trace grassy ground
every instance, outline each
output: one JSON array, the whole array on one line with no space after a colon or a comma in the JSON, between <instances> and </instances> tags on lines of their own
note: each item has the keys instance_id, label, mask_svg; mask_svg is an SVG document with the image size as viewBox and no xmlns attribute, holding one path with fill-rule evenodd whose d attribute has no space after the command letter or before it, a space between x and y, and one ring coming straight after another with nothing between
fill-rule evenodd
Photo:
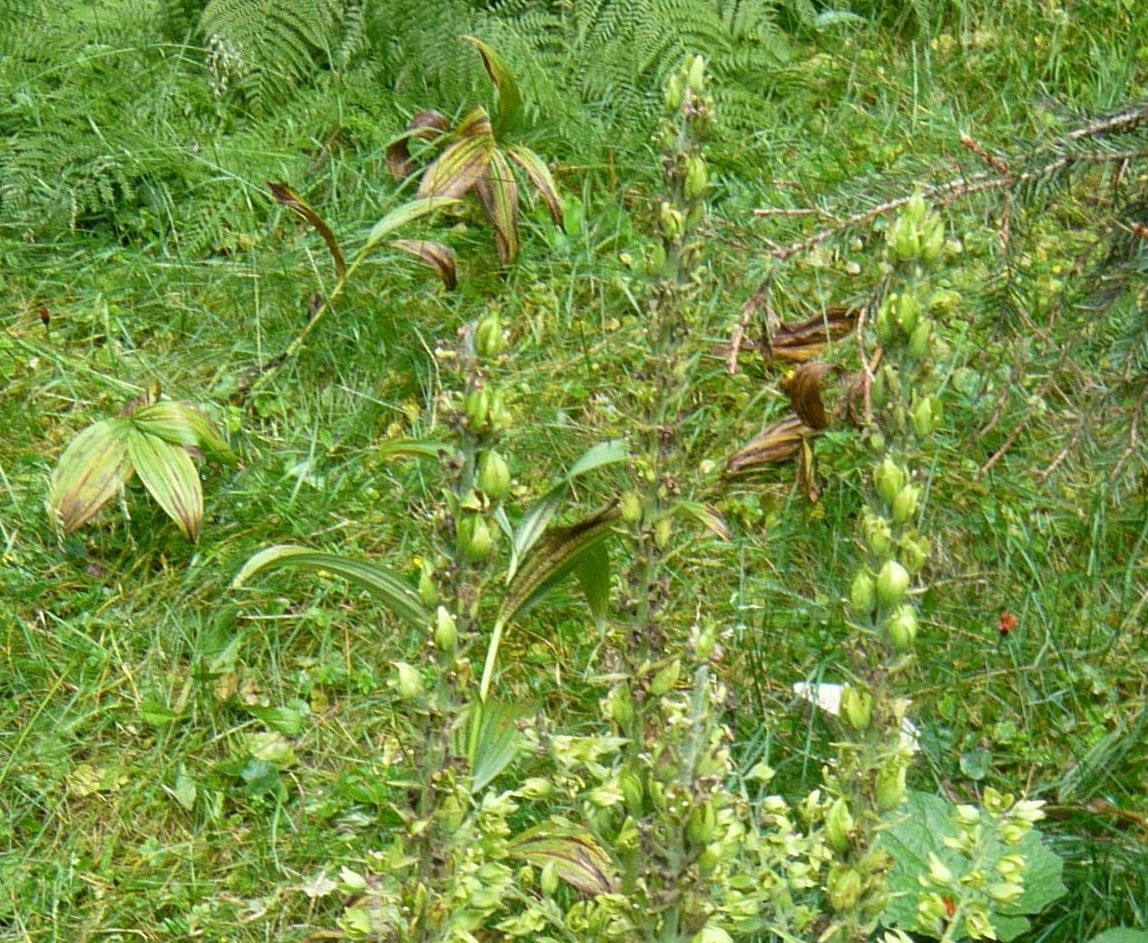
<instances>
[{"instance_id":1,"label":"grassy ground","mask_svg":"<svg viewBox=\"0 0 1148 943\"><path fill-rule=\"evenodd\" d=\"M267 203L265 228L223 254L182 254L174 240L122 240L107 226L43 237L5 230L0 419L0 540L0 938L19 940L300 940L331 926L342 901L315 882L367 857L386 824L397 749L392 662L417 659L422 645L368 600L333 583L276 578L236 593L228 582L249 554L271 543L298 542L387 560L414 579L434 508L433 468L380 455L387 437L436 431L435 395L456 382L433 350L494 301L503 307L513 341L513 428L506 445L520 495L531 496L587 446L629 429L612 405L643 340L624 263L647 219L653 166L641 138L589 162L553 153L564 190L581 195L587 223L569 240L532 218L521 262L502 275L479 217L449 235L462 260L461 291L448 295L410 262L382 257L252 404L229 405L245 371L283 349L305 323L308 293L331 278L322 244ZM917 785L966 794L989 782L1049 799L1070 890L1033 938L1078 941L1109 924L1144 925L1148 887L1140 862L1148 851L1147 661L1148 527L1142 447L1114 474L1127 445L1136 387L1116 388L1103 337L1082 347L1079 374L1059 373L1058 354L1083 322L1057 293L1087 237L1087 197L1071 192L1030 218L1018 207L1015 260L1027 272L1031 323L998 306L999 202L967 202L948 217L966 252L950 276L969 301L948 329L949 412L929 482L927 526L942 548L924 608L928 629L910 687L927 746ZM777 370L750 361L729 377L720 350L767 267L767 245L809 232L808 217L751 217L755 206L847 206L858 191L897 193L972 165L958 131L1015 158L1075 120L1145 96L1144 16L1131 4L1016 4L912 38L889 27L794 40L798 54L762 107L759 135L714 143L721 170L704 318L714 354L702 362L688 447L735 537L679 561L675 588L733 630L728 669L738 694L735 728L746 761L767 755L789 789L814 781L828 749L823 731L793 709L792 680L832 674L843 630L839 603L852 570L863 461L844 430L818 443L823 498L810 505L787 467L744 481L719 476L726 457L785 409ZM200 543L189 546L138 486L78 534L58 540L44 512L47 476L64 446L84 425L118 412L154 378L170 396L201 403L228 432L242 465L205 471L206 521ZM575 602L562 599L510 637L504 683L574 724L594 710L591 639ZM788 321L866 294L875 279L879 239L866 232L780 271L773 300ZM326 214L345 235L365 230L389 200L379 148L338 151L326 172ZM996 629L1005 611L1020 618L1007 640ZM586 506L612 489L608 477L590 486ZM1078 434L1082 409L1097 410Z\"/></svg>"}]
</instances>

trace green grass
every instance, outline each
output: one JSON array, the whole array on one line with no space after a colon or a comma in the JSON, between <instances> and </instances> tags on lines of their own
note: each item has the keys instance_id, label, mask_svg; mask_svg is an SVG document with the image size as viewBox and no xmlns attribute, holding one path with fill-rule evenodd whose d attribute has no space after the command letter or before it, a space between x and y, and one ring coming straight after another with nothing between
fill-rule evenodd
<instances>
[{"instance_id":1,"label":"green grass","mask_svg":"<svg viewBox=\"0 0 1148 943\"><path fill-rule=\"evenodd\" d=\"M656 171L644 135L630 134L582 153L552 153L564 192L582 194L588 225L559 246L540 217L524 224L524 258L503 274L478 213L446 236L460 254L461 290L450 296L413 263L381 257L249 408L228 404L245 372L284 349L306 322L308 294L334 280L323 244L261 196L263 176L301 177L330 115L358 109L356 132L305 192L345 238L361 233L397 200L385 173L386 97L354 82L299 93L297 134L272 149L254 120L216 131L193 170L176 143L206 112L157 126L155 174L180 166L174 229L119 199L75 229L3 224L0 430L0 938L19 940L300 940L332 927L343 898L306 893L318 877L368 860L403 793L397 739L406 722L390 681L392 661L420 659L424 643L365 597L332 583L278 575L236 592L228 581L255 549L287 541L384 560L414 580L436 516L435 468L379 456L387 436L445 436L442 393L459 385L435 349L491 304L501 305L512 335L512 427L505 446L522 497L532 496L590 444L631 431L613 404L645 342L622 254L640 257ZM1112 479L1144 377L1119 356L1121 338L1089 333L1088 294L1058 303L1051 279L1065 280L1095 220L1087 198L1100 173L1015 217L1026 309L999 304L998 201L968 200L947 216L967 248L950 277L967 298L947 333L948 411L931 470L925 526L937 542L918 663L907 682L927 745L916 784L968 796L987 783L1049 799L1054 847L1066 858L1069 895L1040 921L1033 940L1083 940L1109 924L1144 925L1147 795L1148 534L1143 446ZM752 208L821 206L846 213L862 195L894 195L976 165L958 141L960 130L1017 161L1078 117L1142 101L1148 81L1145 16L1129 3L949 5L943 24L916 36L864 25L792 39L796 53L760 106L760 134L712 142L719 178L710 264L714 277L697 318L705 333L685 447L734 533L731 543L703 542L673 561L673 586L689 619L695 607L730 630L726 657L738 754L748 763L767 757L788 791L813 786L830 752L827 733L793 708L792 681L834 673L845 633L839 603L860 553L854 538L867 460L844 430L817 444L824 496L811 506L786 466L752 478L720 479L724 459L786 409L776 368L749 362L731 378L717 352L769 266L767 243L798 239L819 224L809 217L750 218ZM59 541L44 512L48 473L68 440L85 425L116 413L154 378L169 396L201 403L230 433L241 467L205 470L206 520L200 544L190 547L137 485L81 532ZM573 596L562 595L507 637L502 683L572 728L595 721L600 653ZM864 231L778 270L773 303L793 321L871 290L880 235ZM200 74L159 63L154 74L205 97ZM608 472L578 496L589 509L618 486ZM252 752L289 746L293 758L262 766ZM977 474L1021 422L1024 427L988 474ZM1021 626L1001 642L996 621L1008 610ZM1075 446L1052 474L1041 476L1075 434ZM981 434L1000 403L1002 420Z\"/></svg>"}]
</instances>

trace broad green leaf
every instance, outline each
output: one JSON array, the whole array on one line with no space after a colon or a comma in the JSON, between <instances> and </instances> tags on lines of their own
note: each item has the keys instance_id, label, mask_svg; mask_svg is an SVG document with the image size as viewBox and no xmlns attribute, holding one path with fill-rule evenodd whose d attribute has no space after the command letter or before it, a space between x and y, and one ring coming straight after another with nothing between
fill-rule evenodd
<instances>
[{"instance_id":1,"label":"broad green leaf","mask_svg":"<svg viewBox=\"0 0 1148 943\"><path fill-rule=\"evenodd\" d=\"M475 189L495 229L497 246L500 262L507 264L516 259L519 249L518 224L518 186L508 162L500 151L495 149L485 170L476 182Z\"/></svg>"},{"instance_id":2,"label":"broad green leaf","mask_svg":"<svg viewBox=\"0 0 1148 943\"><path fill-rule=\"evenodd\" d=\"M589 546L575 564L574 573L583 591L597 627L601 630L605 625L609 607L610 575L610 566L608 548L604 541Z\"/></svg>"},{"instance_id":3,"label":"broad green leaf","mask_svg":"<svg viewBox=\"0 0 1148 943\"><path fill-rule=\"evenodd\" d=\"M456 138L425 171L417 194L419 198L460 198L472 188L487 168L496 149L489 118L484 109L476 108L463 122L456 131Z\"/></svg>"},{"instance_id":4,"label":"broad green leaf","mask_svg":"<svg viewBox=\"0 0 1148 943\"><path fill-rule=\"evenodd\" d=\"M564 821L552 821L535 827L510 841L506 847L511 857L523 860L540 869L551 863L559 876L584 894L591 896L616 891L616 886L611 859L590 834Z\"/></svg>"},{"instance_id":5,"label":"broad green leaf","mask_svg":"<svg viewBox=\"0 0 1148 943\"><path fill-rule=\"evenodd\" d=\"M435 270L449 292L453 291L457 284L457 276L455 255L452 249L442 243L424 240L395 240L386 243L390 247L412 255L428 266Z\"/></svg>"},{"instance_id":6,"label":"broad green leaf","mask_svg":"<svg viewBox=\"0 0 1148 943\"><path fill-rule=\"evenodd\" d=\"M440 209L457 205L461 202L459 199L435 196L430 198L413 200L402 204L390 212L374 225L370 231L362 253L364 254L374 249L391 233L405 225Z\"/></svg>"},{"instance_id":7,"label":"broad green leaf","mask_svg":"<svg viewBox=\"0 0 1148 943\"><path fill-rule=\"evenodd\" d=\"M465 35L461 39L470 44L479 52L488 75L498 92L498 125L501 130L513 125L521 108L522 100L516 81L508 65L498 53L486 43L475 36Z\"/></svg>"},{"instance_id":8,"label":"broad green leaf","mask_svg":"<svg viewBox=\"0 0 1148 943\"><path fill-rule=\"evenodd\" d=\"M376 452L377 457L384 459L406 457L417 457L436 458L445 452L451 451L453 447L445 443L428 440L418 440L407 438L395 438L384 441L377 447Z\"/></svg>"},{"instance_id":9,"label":"broad green leaf","mask_svg":"<svg viewBox=\"0 0 1148 943\"><path fill-rule=\"evenodd\" d=\"M546 205L556 225L564 228L564 208L554 180L546 164L538 154L529 148L522 146L511 146L505 149L507 156L521 167L526 173Z\"/></svg>"},{"instance_id":10,"label":"broad green leaf","mask_svg":"<svg viewBox=\"0 0 1148 943\"><path fill-rule=\"evenodd\" d=\"M523 558L515 575L508 583L496 621L497 625L507 625L517 615L523 613L543 599L579 564L585 554L608 536L620 513L616 503L612 503L591 517L575 525L548 530L534 545L527 556Z\"/></svg>"},{"instance_id":11,"label":"broad green leaf","mask_svg":"<svg viewBox=\"0 0 1148 943\"><path fill-rule=\"evenodd\" d=\"M73 439L59 459L51 477L48 505L54 523L67 535L90 520L117 494L132 477L133 471L127 452L127 440L132 429L127 420L117 418L102 421L86 428Z\"/></svg>"},{"instance_id":12,"label":"broad green leaf","mask_svg":"<svg viewBox=\"0 0 1148 943\"><path fill-rule=\"evenodd\" d=\"M519 523L512 544L511 561L507 579L513 580L519 562L544 532L557 511L566 492L575 478L597 468L624 460L629 455L625 441L618 439L600 443L590 448L570 467L561 480L530 508Z\"/></svg>"},{"instance_id":13,"label":"broad green leaf","mask_svg":"<svg viewBox=\"0 0 1148 943\"><path fill-rule=\"evenodd\" d=\"M238 459L206 415L195 407L185 403L165 400L141 408L130 414L129 421L139 431L156 437L168 443L201 449L207 458L224 464L235 465Z\"/></svg>"},{"instance_id":14,"label":"broad green leaf","mask_svg":"<svg viewBox=\"0 0 1148 943\"><path fill-rule=\"evenodd\" d=\"M529 713L522 705L514 706L492 702L472 705L468 718L468 743L467 754L471 771L471 793L478 793L488 785L513 761L519 750L520 738L517 722Z\"/></svg>"},{"instance_id":15,"label":"broad green leaf","mask_svg":"<svg viewBox=\"0 0 1148 943\"><path fill-rule=\"evenodd\" d=\"M161 507L177 524L185 536L193 542L197 540L203 516L203 499L201 483L193 461L185 448L132 428L127 444L128 457L136 473L148 491Z\"/></svg>"},{"instance_id":16,"label":"broad green leaf","mask_svg":"<svg viewBox=\"0 0 1148 943\"><path fill-rule=\"evenodd\" d=\"M264 571L284 567L296 567L316 573L323 573L340 577L368 591L396 615L417 628L424 629L433 622L433 615L422 603L417 594L407 583L383 568L367 562L351 560L335 554L314 551L304 547L285 545L277 545L265 549L251 557L243 566L232 582L232 588L240 587L255 575Z\"/></svg>"},{"instance_id":17,"label":"broad green leaf","mask_svg":"<svg viewBox=\"0 0 1148 943\"><path fill-rule=\"evenodd\" d=\"M286 184L278 182L268 182L268 186L276 201L292 210L309 222L320 234L326 243L333 258L337 274L340 280L345 279L347 268L342 251L332 230L315 210L295 191Z\"/></svg>"}]
</instances>

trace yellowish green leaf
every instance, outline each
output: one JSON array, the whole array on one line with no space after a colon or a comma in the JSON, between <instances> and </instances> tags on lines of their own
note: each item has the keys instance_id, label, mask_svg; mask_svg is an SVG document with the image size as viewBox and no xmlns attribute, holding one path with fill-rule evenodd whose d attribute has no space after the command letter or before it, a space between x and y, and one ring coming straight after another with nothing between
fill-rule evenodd
<instances>
[{"instance_id":1,"label":"yellowish green leaf","mask_svg":"<svg viewBox=\"0 0 1148 943\"><path fill-rule=\"evenodd\" d=\"M207 458L225 464L234 465L238 460L208 417L193 405L168 400L164 400L139 409L132 413L129 420L138 430L173 444L200 449Z\"/></svg>"},{"instance_id":2,"label":"yellowish green leaf","mask_svg":"<svg viewBox=\"0 0 1148 943\"><path fill-rule=\"evenodd\" d=\"M500 150L495 149L483 174L476 180L475 189L495 229L497 246L500 262L507 264L515 259L519 250L518 224L518 186L508 162Z\"/></svg>"},{"instance_id":3,"label":"yellowish green leaf","mask_svg":"<svg viewBox=\"0 0 1148 943\"><path fill-rule=\"evenodd\" d=\"M461 38L479 52L488 75L498 92L498 125L501 130L513 124L521 108L522 100L517 83L507 63L495 50L482 40L474 36L467 35Z\"/></svg>"},{"instance_id":4,"label":"yellowish green leaf","mask_svg":"<svg viewBox=\"0 0 1148 943\"><path fill-rule=\"evenodd\" d=\"M472 188L486 169L496 149L489 117L485 110L480 107L471 112L456 131L456 138L425 171L418 192L418 197L423 199L434 197L460 198Z\"/></svg>"},{"instance_id":5,"label":"yellowish green leaf","mask_svg":"<svg viewBox=\"0 0 1148 943\"><path fill-rule=\"evenodd\" d=\"M52 474L48 504L53 521L66 533L71 533L93 518L129 481L133 473L127 450L127 438L132 429L126 420L117 418L101 421L85 429L70 443L61 456Z\"/></svg>"},{"instance_id":6,"label":"yellowish green leaf","mask_svg":"<svg viewBox=\"0 0 1148 943\"><path fill-rule=\"evenodd\" d=\"M127 453L134 470L148 491L161 507L177 524L188 539L194 542L198 537L203 515L203 495L198 473L192 460L185 447L171 443L133 428L127 440Z\"/></svg>"},{"instance_id":7,"label":"yellowish green leaf","mask_svg":"<svg viewBox=\"0 0 1148 943\"><path fill-rule=\"evenodd\" d=\"M564 226L564 216L563 205L554 180L546 164L538 154L529 148L522 146L506 147L506 155L523 169L545 203L556 225L560 227Z\"/></svg>"}]
</instances>

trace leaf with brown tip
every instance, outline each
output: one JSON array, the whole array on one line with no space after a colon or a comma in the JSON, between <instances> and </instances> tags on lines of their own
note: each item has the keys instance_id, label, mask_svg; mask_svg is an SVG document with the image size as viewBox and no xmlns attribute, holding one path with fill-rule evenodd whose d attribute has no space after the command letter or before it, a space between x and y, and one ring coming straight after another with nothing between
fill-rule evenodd
<instances>
[{"instance_id":1,"label":"leaf with brown tip","mask_svg":"<svg viewBox=\"0 0 1148 943\"><path fill-rule=\"evenodd\" d=\"M191 542L196 542L203 518L203 497L199 476L193 461L185 448L132 428L127 441L127 453L135 472L151 495Z\"/></svg>"},{"instance_id":2,"label":"leaf with brown tip","mask_svg":"<svg viewBox=\"0 0 1148 943\"><path fill-rule=\"evenodd\" d=\"M65 534L71 533L93 518L131 479L133 472L127 449L127 439L132 430L127 420L117 418L98 422L86 428L73 439L59 459L51 477L48 505L53 521Z\"/></svg>"},{"instance_id":3,"label":"leaf with brown tip","mask_svg":"<svg viewBox=\"0 0 1148 943\"><path fill-rule=\"evenodd\" d=\"M417 194L419 198L444 197L460 198L472 188L486 169L495 150L495 143L489 117L485 110L481 106L470 113L456 131L456 138L425 171Z\"/></svg>"},{"instance_id":4,"label":"leaf with brown tip","mask_svg":"<svg viewBox=\"0 0 1148 943\"><path fill-rule=\"evenodd\" d=\"M413 117L403 134L391 142L386 151L386 158L389 171L394 179L401 182L414 172L415 166L410 154L409 143L410 139L433 140L449 130L449 120L439 112L433 109L420 112Z\"/></svg>"},{"instance_id":5,"label":"leaf with brown tip","mask_svg":"<svg viewBox=\"0 0 1148 943\"><path fill-rule=\"evenodd\" d=\"M457 278L455 255L452 249L441 243L424 240L393 240L386 245L414 256L437 272L449 292L456 288Z\"/></svg>"},{"instance_id":6,"label":"leaf with brown tip","mask_svg":"<svg viewBox=\"0 0 1148 943\"><path fill-rule=\"evenodd\" d=\"M584 894L590 896L613 892L616 888L611 859L595 841L592 835L565 822L552 822L537 826L511 840L506 847L509 855L541 869L547 865L552 865L559 876Z\"/></svg>"},{"instance_id":7,"label":"leaf with brown tip","mask_svg":"<svg viewBox=\"0 0 1148 943\"><path fill-rule=\"evenodd\" d=\"M821 393L826 375L836 372L836 368L830 364L822 362L815 362L802 365L782 385L798 418L806 425L815 430L825 429L829 422L821 397Z\"/></svg>"},{"instance_id":8,"label":"leaf with brown tip","mask_svg":"<svg viewBox=\"0 0 1148 943\"><path fill-rule=\"evenodd\" d=\"M772 424L728 460L727 471L735 472L765 464L781 462L790 459L799 450L804 439L815 434L815 430L806 425L794 414Z\"/></svg>"},{"instance_id":9,"label":"leaf with brown tip","mask_svg":"<svg viewBox=\"0 0 1148 943\"><path fill-rule=\"evenodd\" d=\"M216 429L210 419L201 411L190 404L167 400L163 400L136 410L130 417L130 422L140 431L157 437L169 443L200 449L208 459L233 466L238 460Z\"/></svg>"},{"instance_id":10,"label":"leaf with brown tip","mask_svg":"<svg viewBox=\"0 0 1148 943\"><path fill-rule=\"evenodd\" d=\"M278 182L267 182L276 201L292 210L309 222L320 234L326 243L333 258L338 277L344 279L346 272L346 264L342 251L332 230L313 208L295 191L286 184Z\"/></svg>"},{"instance_id":11,"label":"leaf with brown tip","mask_svg":"<svg viewBox=\"0 0 1148 943\"><path fill-rule=\"evenodd\" d=\"M555 224L560 227L564 226L564 210L555 182L546 164L538 154L529 148L521 146L512 146L506 149L506 155L524 170L546 204Z\"/></svg>"},{"instance_id":12,"label":"leaf with brown tip","mask_svg":"<svg viewBox=\"0 0 1148 943\"><path fill-rule=\"evenodd\" d=\"M476 183L475 189L495 229L496 241L500 262L507 264L515 259L519 250L517 218L518 212L518 186L508 162L499 149L494 149L487 167Z\"/></svg>"},{"instance_id":13,"label":"leaf with brown tip","mask_svg":"<svg viewBox=\"0 0 1148 943\"><path fill-rule=\"evenodd\" d=\"M794 362L804 362L820 354L828 343L846 337L854 328L861 309L856 307L834 306L824 313L799 324L781 324L770 340L770 351L772 359Z\"/></svg>"},{"instance_id":14,"label":"leaf with brown tip","mask_svg":"<svg viewBox=\"0 0 1148 943\"><path fill-rule=\"evenodd\" d=\"M521 109L522 99L517 83L507 63L493 48L479 38L469 35L465 35L460 38L476 49L482 58L485 70L498 92L498 124L500 129L504 129L513 123Z\"/></svg>"}]
</instances>

